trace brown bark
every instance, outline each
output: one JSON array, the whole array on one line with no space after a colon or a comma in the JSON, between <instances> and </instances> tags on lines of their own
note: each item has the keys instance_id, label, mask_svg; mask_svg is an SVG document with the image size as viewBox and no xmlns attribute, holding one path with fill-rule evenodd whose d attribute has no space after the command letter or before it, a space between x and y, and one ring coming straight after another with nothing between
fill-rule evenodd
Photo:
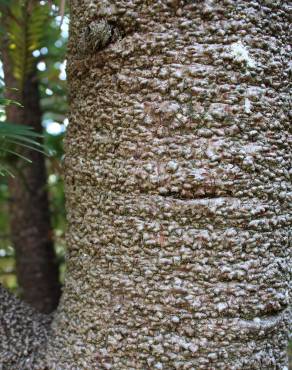
<instances>
[{"instance_id":1,"label":"brown bark","mask_svg":"<svg viewBox=\"0 0 292 370\"><path fill-rule=\"evenodd\" d=\"M71 40L69 44L68 76L71 99L71 117L66 142L65 176L68 214L67 265L64 294L54 322L54 335L48 347L51 369L100 369L123 370L137 369L190 370L260 370L285 369L289 311L289 229L291 225L291 184L289 178L289 165L291 161L288 107L289 85L289 62L287 2L221 0L207 1L128 1L71 1ZM121 35L121 41L114 41L113 33Z\"/></svg>"},{"instance_id":2,"label":"brown bark","mask_svg":"<svg viewBox=\"0 0 292 370\"><path fill-rule=\"evenodd\" d=\"M14 178L9 178L10 206L10 225L12 240L16 256L16 269L18 282L23 299L41 312L48 313L53 311L57 306L60 295L60 288L58 266L54 249L53 236L50 219L45 161L44 155L36 151L24 150L21 153L31 160L31 164L18 161L17 165L19 170ZM22 104L23 108L11 104L7 109L7 121L19 124L28 125L34 128L36 132L42 133L40 101L36 70L25 79L23 91L15 91L10 89L17 86L12 74L11 61L5 49L2 53L5 73L5 80L9 98L15 99Z\"/></svg>"},{"instance_id":3,"label":"brown bark","mask_svg":"<svg viewBox=\"0 0 292 370\"><path fill-rule=\"evenodd\" d=\"M65 167L68 217L67 272L62 300L55 315L45 353L47 363L35 369L66 370L148 370L287 370L287 339L289 327L289 229L291 225L291 183L289 178L290 148L288 101L289 91L288 2L220 0L184 1L153 0L107 1L72 1L68 72L71 98L71 117L67 135ZM114 27L119 29L123 39L117 43L111 35Z\"/></svg>"},{"instance_id":4,"label":"brown bark","mask_svg":"<svg viewBox=\"0 0 292 370\"><path fill-rule=\"evenodd\" d=\"M18 299L8 292L0 285L0 296L1 300L0 309L0 370L26 370L39 369L43 366L46 344L49 333L52 315L44 315L39 313L28 305Z\"/></svg>"}]
</instances>

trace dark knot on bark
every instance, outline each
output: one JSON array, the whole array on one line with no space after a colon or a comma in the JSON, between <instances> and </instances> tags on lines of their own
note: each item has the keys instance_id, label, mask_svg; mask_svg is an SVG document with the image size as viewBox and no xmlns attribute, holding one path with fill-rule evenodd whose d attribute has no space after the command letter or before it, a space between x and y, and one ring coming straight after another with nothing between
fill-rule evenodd
<instances>
[{"instance_id":1,"label":"dark knot on bark","mask_svg":"<svg viewBox=\"0 0 292 370\"><path fill-rule=\"evenodd\" d=\"M116 25L114 25L103 19L97 21L93 21L88 25L85 28L82 33L81 47L80 49L82 55L90 54L94 53L103 49L111 43L118 41L122 37L122 33Z\"/></svg>"}]
</instances>

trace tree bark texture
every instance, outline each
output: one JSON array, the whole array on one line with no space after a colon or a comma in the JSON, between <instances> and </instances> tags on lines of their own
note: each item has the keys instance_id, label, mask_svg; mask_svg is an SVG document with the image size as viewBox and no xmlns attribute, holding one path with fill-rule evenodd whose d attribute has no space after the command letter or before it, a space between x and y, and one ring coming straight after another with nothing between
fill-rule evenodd
<instances>
[{"instance_id":1,"label":"tree bark texture","mask_svg":"<svg viewBox=\"0 0 292 370\"><path fill-rule=\"evenodd\" d=\"M65 166L68 215L68 271L63 298L54 326L54 336L48 352L52 368L103 369L284 369L287 363L286 357L289 291L288 280L289 230L291 226L291 184L289 174L291 162L288 110L288 69L289 56L287 2L251 1L88 1L71 1L71 34L68 70L71 105L71 122L67 137ZM117 41L113 39L113 33L121 35Z\"/></svg>"},{"instance_id":2,"label":"tree bark texture","mask_svg":"<svg viewBox=\"0 0 292 370\"><path fill-rule=\"evenodd\" d=\"M179 370L258 370L287 369L287 342L289 317L289 228L291 224L291 198L288 100L289 46L288 1L151 1L72 0L68 67L71 107L70 126L67 134L65 167L68 220L67 273L63 295L52 325L46 349L46 365L48 369Z\"/></svg>"},{"instance_id":3,"label":"tree bark texture","mask_svg":"<svg viewBox=\"0 0 292 370\"><path fill-rule=\"evenodd\" d=\"M14 177L9 177L10 207L10 223L11 237L16 256L16 268L17 278L23 299L35 308L44 313L52 312L57 307L60 295L60 288L58 266L54 249L53 236L50 220L50 216L47 187L47 178L44 155L40 152L29 150L25 150L21 153L30 159L32 163L18 163L19 170ZM11 105L6 108L8 122L32 126L36 132L42 133L43 129L41 123L42 113L40 107L40 100L38 88L38 80L36 74L36 70L26 78L23 89L13 90L17 85L12 73L12 63L7 52L2 51L5 74L5 80L7 87L7 97L17 100L23 107Z\"/></svg>"},{"instance_id":4,"label":"tree bark texture","mask_svg":"<svg viewBox=\"0 0 292 370\"><path fill-rule=\"evenodd\" d=\"M0 370L22 370L41 369L45 362L44 358L47 339L49 334L52 315L44 315L36 312L30 307L9 293L0 285L0 295L1 299L0 310Z\"/></svg>"}]
</instances>

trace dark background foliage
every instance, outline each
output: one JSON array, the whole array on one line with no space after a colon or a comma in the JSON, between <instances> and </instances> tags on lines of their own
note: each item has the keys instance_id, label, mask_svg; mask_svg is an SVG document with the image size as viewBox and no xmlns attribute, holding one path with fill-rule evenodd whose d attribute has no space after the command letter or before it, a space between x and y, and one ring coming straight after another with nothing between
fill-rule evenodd
<instances>
[{"instance_id":1,"label":"dark background foliage","mask_svg":"<svg viewBox=\"0 0 292 370\"><path fill-rule=\"evenodd\" d=\"M64 266L64 248L65 216L64 193L62 175L62 164L63 148L62 141L68 122L66 115L67 111L65 61L66 45L68 34L68 14L60 15L60 3L56 1L49 4L41 0L38 5L44 6L35 16L36 20L36 27L32 30L34 37L28 51L30 56L30 63L36 64L39 83L40 100L42 111L42 120L44 140L44 150L48 177L47 182L47 187L49 198L52 224L56 251L60 265L60 279L63 280ZM5 173L0 178L0 283L18 293L18 287L15 269L15 258L9 225L9 205L10 197L8 189L9 174ZM0 97L2 97L0 108L0 121L5 123L5 107L6 103L3 99L5 91L11 87L4 85L3 67L0 54ZM22 44L25 40L18 38L17 52L11 53L20 71L23 69L20 63L25 63L20 51L27 46ZM21 1L0 0L0 7L2 14L8 9L11 13L15 7L20 5ZM2 141L0 137L0 167L5 165L14 158L1 155L1 145ZM0 18L0 31L4 37L7 33L5 26L5 16ZM15 32L15 39L20 34L22 25L20 23L17 27L11 27L11 32Z\"/></svg>"}]
</instances>

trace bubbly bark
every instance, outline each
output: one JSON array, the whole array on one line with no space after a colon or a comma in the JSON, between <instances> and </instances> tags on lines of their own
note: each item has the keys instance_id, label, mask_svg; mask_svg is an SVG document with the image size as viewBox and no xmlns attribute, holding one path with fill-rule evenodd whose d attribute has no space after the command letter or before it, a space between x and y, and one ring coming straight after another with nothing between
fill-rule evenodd
<instances>
[{"instance_id":1,"label":"bubbly bark","mask_svg":"<svg viewBox=\"0 0 292 370\"><path fill-rule=\"evenodd\" d=\"M0 285L0 296L1 300L0 309L0 370L29 370L43 366L44 362L43 356L45 349L50 324L52 317L39 314L28 306L9 293Z\"/></svg>"},{"instance_id":2,"label":"bubbly bark","mask_svg":"<svg viewBox=\"0 0 292 370\"><path fill-rule=\"evenodd\" d=\"M53 326L54 336L49 345L48 358L50 369L249 369L284 369L287 364L288 284L289 227L291 223L291 187L289 168L291 161L288 110L288 64L289 60L287 2L253 1L127 1L84 1L71 1L72 17L68 72L71 98L71 116L66 145L66 188L69 225L67 271L64 295ZM121 35L118 41L112 37L113 33Z\"/></svg>"},{"instance_id":3,"label":"bubbly bark","mask_svg":"<svg viewBox=\"0 0 292 370\"><path fill-rule=\"evenodd\" d=\"M43 367L50 369L93 369L134 370L138 369L255 370L285 369L287 365L286 351L288 327L289 279L288 270L291 185L288 168L291 161L288 110L288 3L273 1L142 1L72 0L68 71L71 99L71 115L66 144L66 189L69 228L68 235L67 275L63 295L53 323Z\"/></svg>"}]
</instances>

